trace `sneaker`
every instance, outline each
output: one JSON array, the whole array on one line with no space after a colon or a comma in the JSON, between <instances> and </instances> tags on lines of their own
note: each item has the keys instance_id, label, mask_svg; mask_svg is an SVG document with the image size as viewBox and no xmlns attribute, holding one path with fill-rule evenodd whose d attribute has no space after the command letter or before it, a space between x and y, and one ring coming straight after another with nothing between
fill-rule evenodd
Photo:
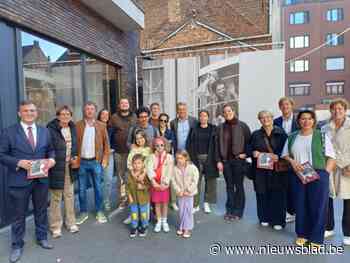
<instances>
[{"instance_id":1,"label":"sneaker","mask_svg":"<svg viewBox=\"0 0 350 263\"><path fill-rule=\"evenodd\" d=\"M131 238L135 238L137 234L137 229L136 228L132 228L130 231L129 237Z\"/></svg>"},{"instance_id":2,"label":"sneaker","mask_svg":"<svg viewBox=\"0 0 350 263\"><path fill-rule=\"evenodd\" d=\"M96 216L96 220L98 221L98 223L104 224L102 223L107 223L107 219L103 213L102 212L98 212Z\"/></svg>"},{"instance_id":3,"label":"sneaker","mask_svg":"<svg viewBox=\"0 0 350 263\"><path fill-rule=\"evenodd\" d=\"M76 225L71 226L68 230L69 232L73 234L79 232L79 227Z\"/></svg>"},{"instance_id":4,"label":"sneaker","mask_svg":"<svg viewBox=\"0 0 350 263\"><path fill-rule=\"evenodd\" d=\"M146 237L147 233L147 228L141 227L140 226L138 233L140 238L141 237Z\"/></svg>"},{"instance_id":5,"label":"sneaker","mask_svg":"<svg viewBox=\"0 0 350 263\"><path fill-rule=\"evenodd\" d=\"M267 222L261 222L260 224L262 225L260 226L267 227L269 226L269 223Z\"/></svg>"},{"instance_id":6,"label":"sneaker","mask_svg":"<svg viewBox=\"0 0 350 263\"><path fill-rule=\"evenodd\" d=\"M127 225L131 223L131 216L130 215L123 221L124 222L122 223Z\"/></svg>"},{"instance_id":7,"label":"sneaker","mask_svg":"<svg viewBox=\"0 0 350 263\"><path fill-rule=\"evenodd\" d=\"M343 240L343 244L347 246L350 246L350 236L344 236Z\"/></svg>"},{"instance_id":8,"label":"sneaker","mask_svg":"<svg viewBox=\"0 0 350 263\"><path fill-rule=\"evenodd\" d=\"M211 213L211 209L209 203L205 202L204 203L204 212L208 214Z\"/></svg>"},{"instance_id":9,"label":"sneaker","mask_svg":"<svg viewBox=\"0 0 350 263\"><path fill-rule=\"evenodd\" d=\"M77 219L76 222L77 225L80 225L84 223L88 218L88 214L86 213L81 213Z\"/></svg>"},{"instance_id":10,"label":"sneaker","mask_svg":"<svg viewBox=\"0 0 350 263\"><path fill-rule=\"evenodd\" d=\"M307 242L308 240L304 238L298 238L295 240L295 244L298 246L304 246Z\"/></svg>"},{"instance_id":11,"label":"sneaker","mask_svg":"<svg viewBox=\"0 0 350 263\"><path fill-rule=\"evenodd\" d=\"M110 202L105 202L104 206L104 210L107 212L111 211L111 206Z\"/></svg>"},{"instance_id":12,"label":"sneaker","mask_svg":"<svg viewBox=\"0 0 350 263\"><path fill-rule=\"evenodd\" d=\"M52 232L52 238L56 239L61 237L62 236L62 232L60 230L56 230Z\"/></svg>"},{"instance_id":13,"label":"sneaker","mask_svg":"<svg viewBox=\"0 0 350 263\"><path fill-rule=\"evenodd\" d=\"M290 223L295 221L295 215L292 215L287 212L286 215L286 223Z\"/></svg>"},{"instance_id":14,"label":"sneaker","mask_svg":"<svg viewBox=\"0 0 350 263\"><path fill-rule=\"evenodd\" d=\"M324 234L324 238L328 238L334 236L335 234L336 233L332 230L328 231L326 230Z\"/></svg>"},{"instance_id":15,"label":"sneaker","mask_svg":"<svg viewBox=\"0 0 350 263\"><path fill-rule=\"evenodd\" d=\"M170 230L169 226L167 222L163 222L162 225L163 231L166 233L168 233Z\"/></svg>"},{"instance_id":16,"label":"sneaker","mask_svg":"<svg viewBox=\"0 0 350 263\"><path fill-rule=\"evenodd\" d=\"M161 231L162 225L161 221L158 221L155 226L154 228L154 232L159 233Z\"/></svg>"},{"instance_id":17,"label":"sneaker","mask_svg":"<svg viewBox=\"0 0 350 263\"><path fill-rule=\"evenodd\" d=\"M184 231L183 235L182 236L182 237L187 239L191 237L191 232L189 231Z\"/></svg>"},{"instance_id":18,"label":"sneaker","mask_svg":"<svg viewBox=\"0 0 350 263\"><path fill-rule=\"evenodd\" d=\"M279 231L283 229L284 228L280 225L275 225L273 226L274 230Z\"/></svg>"},{"instance_id":19,"label":"sneaker","mask_svg":"<svg viewBox=\"0 0 350 263\"><path fill-rule=\"evenodd\" d=\"M174 211L178 211L179 209L176 203L172 203L171 206Z\"/></svg>"},{"instance_id":20,"label":"sneaker","mask_svg":"<svg viewBox=\"0 0 350 263\"><path fill-rule=\"evenodd\" d=\"M176 233L178 236L182 236L183 235L183 231L179 229L179 230L176 231Z\"/></svg>"},{"instance_id":21,"label":"sneaker","mask_svg":"<svg viewBox=\"0 0 350 263\"><path fill-rule=\"evenodd\" d=\"M231 222L232 215L227 213L224 215L224 220L227 222Z\"/></svg>"},{"instance_id":22,"label":"sneaker","mask_svg":"<svg viewBox=\"0 0 350 263\"><path fill-rule=\"evenodd\" d=\"M200 211L200 207L198 206L196 207L194 207L192 211L192 214L194 214Z\"/></svg>"},{"instance_id":23,"label":"sneaker","mask_svg":"<svg viewBox=\"0 0 350 263\"><path fill-rule=\"evenodd\" d=\"M121 210L125 209L127 206L127 201L126 197L121 197L120 203L119 204L118 209Z\"/></svg>"}]
</instances>

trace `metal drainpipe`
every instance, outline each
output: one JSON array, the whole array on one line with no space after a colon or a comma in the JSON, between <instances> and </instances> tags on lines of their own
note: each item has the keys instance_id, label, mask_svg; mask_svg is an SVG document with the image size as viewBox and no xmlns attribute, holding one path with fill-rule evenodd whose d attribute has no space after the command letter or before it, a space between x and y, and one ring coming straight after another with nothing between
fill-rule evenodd
<instances>
[{"instance_id":1,"label":"metal drainpipe","mask_svg":"<svg viewBox=\"0 0 350 263\"><path fill-rule=\"evenodd\" d=\"M134 60L135 66L135 76L136 80L135 82L136 84L135 83L136 87L136 107L138 110L139 106L139 93L138 78L138 56L135 56L135 62Z\"/></svg>"}]
</instances>

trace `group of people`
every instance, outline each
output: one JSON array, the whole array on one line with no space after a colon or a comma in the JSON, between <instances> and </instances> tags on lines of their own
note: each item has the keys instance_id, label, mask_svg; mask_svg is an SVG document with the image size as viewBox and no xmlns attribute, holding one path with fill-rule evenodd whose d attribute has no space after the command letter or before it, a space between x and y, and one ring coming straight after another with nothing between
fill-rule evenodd
<instances>
[{"instance_id":1,"label":"group of people","mask_svg":"<svg viewBox=\"0 0 350 263\"><path fill-rule=\"evenodd\" d=\"M253 182L256 195L258 221L264 228L269 226L278 231L283 229L287 223L295 220L296 244L316 246L323 244L324 238L334 235L334 222L333 199L337 196L344 199L344 210L342 223L345 245L350 245L350 147L350 120L346 114L348 103L343 99L336 99L330 105L331 119L318 126L315 113L309 110L303 110L294 115L292 98L284 97L278 101L282 116L274 119L272 113L265 110L257 113L261 128L251 133L247 124L239 119L232 105L228 104L223 107L224 121L217 126L209 123L209 111L203 110L199 111L198 119L189 115L186 103L177 103L177 117L171 121L168 114L162 113L158 103L138 108L134 114L131 110L128 99L122 98L119 102L117 111L112 115L108 109L98 110L94 102L86 102L83 107L83 119L74 124L72 111L68 105L57 109L56 118L43 127L37 124L38 112L34 102L24 100L19 106L18 114L21 122L3 130L0 137L0 163L6 166L9 189L9 204L12 222L11 228L12 240L10 262L17 262L22 256L24 243L25 223L30 197L32 197L36 230L36 241L42 248L49 249L54 247L48 242L47 231L51 231L53 239L61 236L63 224L70 233L77 233L80 227L88 218L87 188L91 185L94 191L96 219L100 224L108 222L105 213L111 210L111 194L113 175L117 176L118 209L129 208L128 217L124 222L130 224L130 238L146 236L151 218L155 219L154 232L169 232L168 213L169 206L178 212L178 224L176 234L190 239L194 225L193 214L200 210L202 193L204 197L203 209L205 213L211 213L212 205L216 203L216 179L223 173L227 194L225 222L233 222L243 217L245 205L244 177L249 177ZM44 159L48 176L36 179L28 179L34 160ZM315 181L306 183L299 179L305 168L304 163L309 163L318 175ZM76 219L74 199L74 183L78 183L79 205L79 214ZM270 156L272 167L263 167L260 163L263 156ZM47 201L50 192L50 207L47 213ZM64 220L60 210L64 200Z\"/></svg>"}]
</instances>

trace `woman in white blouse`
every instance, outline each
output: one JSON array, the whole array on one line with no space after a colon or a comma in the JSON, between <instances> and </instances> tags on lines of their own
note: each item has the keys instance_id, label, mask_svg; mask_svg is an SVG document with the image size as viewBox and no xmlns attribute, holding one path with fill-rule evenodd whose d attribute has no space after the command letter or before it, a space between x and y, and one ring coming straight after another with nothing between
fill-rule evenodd
<instances>
[{"instance_id":1,"label":"woman in white blouse","mask_svg":"<svg viewBox=\"0 0 350 263\"><path fill-rule=\"evenodd\" d=\"M286 159L291 165L296 175L292 183L292 189L296 207L296 224L295 228L297 236L296 245L303 245L310 244L311 246L318 247L324 242L324 234L326 222L326 217L329 192L329 174L334 169L335 163L335 152L330 139L326 134L322 134L319 130L315 129L316 125L316 116L313 111L305 110L298 113L297 119L300 129L289 136L282 153L282 157ZM309 163L319 176L319 179L306 183L299 178L296 174L303 174L306 170L304 169L307 162Z\"/></svg>"}]
</instances>

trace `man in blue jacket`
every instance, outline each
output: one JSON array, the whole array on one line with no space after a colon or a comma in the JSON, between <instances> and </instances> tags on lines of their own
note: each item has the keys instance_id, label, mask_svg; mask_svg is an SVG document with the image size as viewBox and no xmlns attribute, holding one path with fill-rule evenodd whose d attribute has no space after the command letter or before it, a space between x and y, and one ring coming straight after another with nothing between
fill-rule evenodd
<instances>
[{"instance_id":1,"label":"man in blue jacket","mask_svg":"<svg viewBox=\"0 0 350 263\"><path fill-rule=\"evenodd\" d=\"M46 128L36 125L38 114L37 109L33 102L29 101L24 101L20 103L18 114L21 122L4 129L0 137L0 162L8 168L7 173L9 190L9 209L11 213L11 234L12 242L11 247L10 262L17 262L21 257L23 252L25 229L25 220L28 208L30 197L32 197L34 212L36 241L38 245L45 249L53 249L52 245L48 243L47 237L48 225L47 209L48 193L48 178L32 179L28 179L27 175L31 167L34 160L39 160L44 159L46 162L46 169L49 169L55 165L55 157L49 132Z\"/></svg>"},{"instance_id":2,"label":"man in blue jacket","mask_svg":"<svg viewBox=\"0 0 350 263\"><path fill-rule=\"evenodd\" d=\"M282 115L274 120L274 125L284 129L287 135L289 135L298 129L298 125L295 117L293 113L294 107L294 99L287 97L282 97L279 101L279 108L282 114ZM292 195L291 187L288 185L287 202L287 209L286 222L289 223L295 221L295 210L294 199ZM291 171L288 176L289 185L291 185L293 181L295 176L293 172Z\"/></svg>"}]
</instances>

